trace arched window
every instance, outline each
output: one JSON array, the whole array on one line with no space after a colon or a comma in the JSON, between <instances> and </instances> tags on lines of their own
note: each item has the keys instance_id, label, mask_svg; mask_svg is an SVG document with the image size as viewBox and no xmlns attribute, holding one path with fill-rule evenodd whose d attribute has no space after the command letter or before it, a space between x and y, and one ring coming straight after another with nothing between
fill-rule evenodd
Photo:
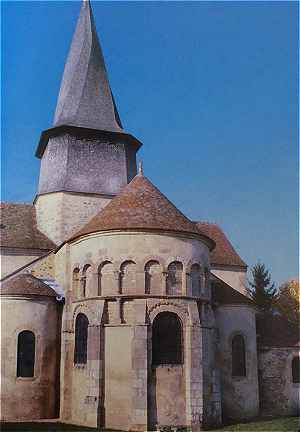
<instances>
[{"instance_id":1,"label":"arched window","mask_svg":"<svg viewBox=\"0 0 300 432\"><path fill-rule=\"evenodd\" d=\"M148 294L161 294L161 267L159 263L159 262L152 260L145 265L145 293Z\"/></svg>"},{"instance_id":2,"label":"arched window","mask_svg":"<svg viewBox=\"0 0 300 432\"><path fill-rule=\"evenodd\" d=\"M81 297L86 297L90 295L92 287L92 269L91 265L87 264L86 264L83 269L82 273L81 284Z\"/></svg>"},{"instance_id":3,"label":"arched window","mask_svg":"<svg viewBox=\"0 0 300 432\"><path fill-rule=\"evenodd\" d=\"M113 264L109 261L105 261L99 266L98 275L98 295L104 296L107 295L116 294L116 290L115 287L116 283L114 276L114 269Z\"/></svg>"},{"instance_id":4,"label":"arched window","mask_svg":"<svg viewBox=\"0 0 300 432\"><path fill-rule=\"evenodd\" d=\"M246 375L246 363L245 348L245 344L244 339L242 335L237 335L233 337L232 342L232 376L236 376L245 377Z\"/></svg>"},{"instance_id":5,"label":"arched window","mask_svg":"<svg viewBox=\"0 0 300 432\"><path fill-rule=\"evenodd\" d=\"M169 264L168 268L167 283L167 294L170 295L182 295L182 276L183 266L181 262L176 261Z\"/></svg>"},{"instance_id":6,"label":"arched window","mask_svg":"<svg viewBox=\"0 0 300 432\"><path fill-rule=\"evenodd\" d=\"M125 294L132 294L135 292L136 282L136 264L132 261L126 261L121 265L120 284L120 293Z\"/></svg>"},{"instance_id":7,"label":"arched window","mask_svg":"<svg viewBox=\"0 0 300 432\"><path fill-rule=\"evenodd\" d=\"M88 329L89 321L85 314L79 313L76 318L75 327L75 339L74 362L76 364L87 364L87 349L88 333Z\"/></svg>"},{"instance_id":8,"label":"arched window","mask_svg":"<svg viewBox=\"0 0 300 432\"><path fill-rule=\"evenodd\" d=\"M154 320L152 328L152 365L175 364L183 364L182 333L182 327L181 322L176 314L171 312L160 312Z\"/></svg>"},{"instance_id":9,"label":"arched window","mask_svg":"<svg viewBox=\"0 0 300 432\"><path fill-rule=\"evenodd\" d=\"M75 268L73 271L72 278L72 289L74 297L78 298L79 296L80 298L80 279L79 272L80 272L79 268Z\"/></svg>"},{"instance_id":10,"label":"arched window","mask_svg":"<svg viewBox=\"0 0 300 432\"><path fill-rule=\"evenodd\" d=\"M35 352L35 336L33 332L25 330L19 333L18 337L17 352L17 377L26 377L24 378L34 377Z\"/></svg>"},{"instance_id":11,"label":"arched window","mask_svg":"<svg viewBox=\"0 0 300 432\"><path fill-rule=\"evenodd\" d=\"M292 382L295 383L300 383L300 357L297 356L293 358L292 363Z\"/></svg>"},{"instance_id":12,"label":"arched window","mask_svg":"<svg viewBox=\"0 0 300 432\"><path fill-rule=\"evenodd\" d=\"M193 264L191 268L191 275L190 273L191 279L191 295L197 297L201 296L200 295L201 289L201 269L199 264Z\"/></svg>"}]
</instances>

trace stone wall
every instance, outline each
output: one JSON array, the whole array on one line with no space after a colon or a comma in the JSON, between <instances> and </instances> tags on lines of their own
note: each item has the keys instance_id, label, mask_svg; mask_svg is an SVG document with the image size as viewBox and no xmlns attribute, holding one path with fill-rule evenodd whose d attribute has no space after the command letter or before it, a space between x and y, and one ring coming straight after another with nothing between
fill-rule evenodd
<instances>
[{"instance_id":1,"label":"stone wall","mask_svg":"<svg viewBox=\"0 0 300 432\"><path fill-rule=\"evenodd\" d=\"M38 196L35 203L36 211L37 225L38 229L42 232L57 245L69 238L83 227L87 222L110 202L111 198L97 195L79 194L64 192L58 192Z\"/></svg>"},{"instance_id":2,"label":"stone wall","mask_svg":"<svg viewBox=\"0 0 300 432\"><path fill-rule=\"evenodd\" d=\"M1 381L1 393L4 397L1 401L1 420L13 421L57 418L59 414L59 367L60 345L60 307L55 299L46 297L1 297L1 344L2 350ZM35 335L35 361L33 378L25 378L17 377L17 348L18 334L24 330L32 331Z\"/></svg>"},{"instance_id":3,"label":"stone wall","mask_svg":"<svg viewBox=\"0 0 300 432\"><path fill-rule=\"evenodd\" d=\"M221 424L221 411L219 378L215 365L214 340L215 326L211 319L212 311L200 311L194 298L190 278L192 263L200 263L202 284L196 297L208 305L210 300L209 279L203 281L203 275L209 270L209 252L207 246L197 239L160 233L139 232L96 233L70 243L59 250L57 259L62 263L55 266L56 278L65 287L66 297L63 325L61 383L61 420L88 426L128 430L146 430L156 426L188 426L198 431L203 424L212 425ZM184 364L180 365L152 366L152 323L158 313L169 311L178 315L183 327ZM89 350L87 364L81 367L74 364L75 319L78 312L86 314L90 323L88 337L94 347L91 355ZM182 263L177 295L168 295L166 278L169 264L175 261ZM154 276L150 283L156 284L153 291L147 282L148 261L156 261ZM99 276L106 289L99 286Z\"/></svg>"},{"instance_id":4,"label":"stone wall","mask_svg":"<svg viewBox=\"0 0 300 432\"><path fill-rule=\"evenodd\" d=\"M220 306L216 309L216 317L218 332L218 363L221 373L221 383L223 418L237 420L245 420L257 416L259 412L258 380L257 371L258 367L257 362L256 327L255 314L255 309L244 305L226 305ZM246 376L232 376L232 338L236 335L242 335L245 342Z\"/></svg>"},{"instance_id":5,"label":"stone wall","mask_svg":"<svg viewBox=\"0 0 300 432\"><path fill-rule=\"evenodd\" d=\"M292 359L300 355L298 348L288 348L260 347L258 354L259 380L260 390L260 404L262 415L276 416L281 415L292 416L300 414L300 383L293 383L292 376Z\"/></svg>"},{"instance_id":6,"label":"stone wall","mask_svg":"<svg viewBox=\"0 0 300 432\"><path fill-rule=\"evenodd\" d=\"M83 132L80 136L75 136L75 133L66 133L50 138L44 153L42 157L39 184L39 195L51 192L66 191L80 192L84 194L95 193L93 194L113 195L118 194L122 188L127 184L136 173L135 166L135 149L129 152L126 150L130 145L124 142L124 139L119 136L113 138L103 133L102 136L94 137L86 137L87 133Z\"/></svg>"},{"instance_id":7,"label":"stone wall","mask_svg":"<svg viewBox=\"0 0 300 432\"><path fill-rule=\"evenodd\" d=\"M87 265L91 266L86 288L87 296L91 297L100 295L97 279L104 263L111 263L111 277L105 276L105 281L109 284L105 288L105 295L128 294L146 294L146 269L149 262L156 261L160 268L159 275L152 279L158 284L151 292L157 295L167 295L167 274L169 265L174 261L182 263L182 273L177 277L181 278L181 286L178 295L192 295L192 289L190 281L190 273L192 264L199 263L203 274L209 269L209 252L207 246L196 238L187 239L183 236L172 236L168 234L157 234L144 232L140 233L134 232L127 233L113 232L110 233L96 233L75 241L70 246L70 270L79 269L81 279L84 275L84 270ZM201 295L209 297L209 291L203 280L201 284Z\"/></svg>"}]
</instances>

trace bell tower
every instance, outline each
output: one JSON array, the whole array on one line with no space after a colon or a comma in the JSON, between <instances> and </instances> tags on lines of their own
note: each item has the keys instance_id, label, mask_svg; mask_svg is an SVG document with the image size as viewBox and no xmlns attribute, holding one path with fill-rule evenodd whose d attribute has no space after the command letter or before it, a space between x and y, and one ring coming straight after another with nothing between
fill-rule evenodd
<instances>
[{"instance_id":1,"label":"bell tower","mask_svg":"<svg viewBox=\"0 0 300 432\"><path fill-rule=\"evenodd\" d=\"M134 137L123 129L110 86L104 60L95 25L90 1L83 1L68 57L66 62L55 114L53 127L42 132L36 154L41 160L40 176L38 191L35 201L38 228L58 245L73 234L110 201L136 175L136 153L142 144Z\"/></svg>"}]
</instances>

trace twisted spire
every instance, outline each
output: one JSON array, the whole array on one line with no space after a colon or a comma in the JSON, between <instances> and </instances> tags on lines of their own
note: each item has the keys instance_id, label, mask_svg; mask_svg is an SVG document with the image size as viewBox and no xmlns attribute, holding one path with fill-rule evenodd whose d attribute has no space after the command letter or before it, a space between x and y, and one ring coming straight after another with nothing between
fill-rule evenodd
<instances>
[{"instance_id":1,"label":"twisted spire","mask_svg":"<svg viewBox=\"0 0 300 432\"><path fill-rule=\"evenodd\" d=\"M76 28L65 67L62 81L57 103L54 121L54 126L65 125L69 125L118 132L122 132L122 127L110 86L103 56L99 41L89 0L83 0Z\"/></svg>"}]
</instances>

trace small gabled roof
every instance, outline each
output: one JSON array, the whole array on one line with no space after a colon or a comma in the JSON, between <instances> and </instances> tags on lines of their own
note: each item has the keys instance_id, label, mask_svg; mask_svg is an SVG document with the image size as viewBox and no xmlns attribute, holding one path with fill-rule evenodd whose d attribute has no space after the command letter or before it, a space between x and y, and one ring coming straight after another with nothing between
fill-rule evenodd
<instances>
[{"instance_id":1,"label":"small gabled roof","mask_svg":"<svg viewBox=\"0 0 300 432\"><path fill-rule=\"evenodd\" d=\"M68 57L66 62L55 114L54 123L55 127L65 125L115 132L124 132L122 127L108 79L106 68L95 25L91 6L89 1L83 1L80 12Z\"/></svg>"},{"instance_id":2,"label":"small gabled roof","mask_svg":"<svg viewBox=\"0 0 300 432\"><path fill-rule=\"evenodd\" d=\"M120 195L116 197L73 237L74 238L94 232L112 230L136 230L134 229L158 230L178 232L197 235L207 242L211 250L214 246L214 243L208 236L201 234L195 224L185 216L143 175L139 174L127 185Z\"/></svg>"},{"instance_id":3,"label":"small gabled roof","mask_svg":"<svg viewBox=\"0 0 300 432\"><path fill-rule=\"evenodd\" d=\"M1 203L1 223L0 228L1 247L14 248L36 249L48 251L55 248L56 246L52 241L41 232L37 228L35 208L33 204L7 203Z\"/></svg>"},{"instance_id":4,"label":"small gabled roof","mask_svg":"<svg viewBox=\"0 0 300 432\"><path fill-rule=\"evenodd\" d=\"M215 249L211 253L211 264L212 266L216 265L235 266L244 268L246 271L247 264L243 261L235 250L230 242L222 230L217 224L205 222L197 222L195 223L198 228L200 232L214 240L216 244Z\"/></svg>"},{"instance_id":5,"label":"small gabled roof","mask_svg":"<svg viewBox=\"0 0 300 432\"><path fill-rule=\"evenodd\" d=\"M244 295L235 289L213 274L212 279L212 297L213 301L221 305L237 305L237 304L250 306L255 307L254 302L248 297Z\"/></svg>"},{"instance_id":6,"label":"small gabled roof","mask_svg":"<svg viewBox=\"0 0 300 432\"><path fill-rule=\"evenodd\" d=\"M56 297L57 295L55 291L39 279L29 274L20 274L5 281L1 283L0 292L0 296L11 295L18 295L41 296Z\"/></svg>"}]
</instances>

